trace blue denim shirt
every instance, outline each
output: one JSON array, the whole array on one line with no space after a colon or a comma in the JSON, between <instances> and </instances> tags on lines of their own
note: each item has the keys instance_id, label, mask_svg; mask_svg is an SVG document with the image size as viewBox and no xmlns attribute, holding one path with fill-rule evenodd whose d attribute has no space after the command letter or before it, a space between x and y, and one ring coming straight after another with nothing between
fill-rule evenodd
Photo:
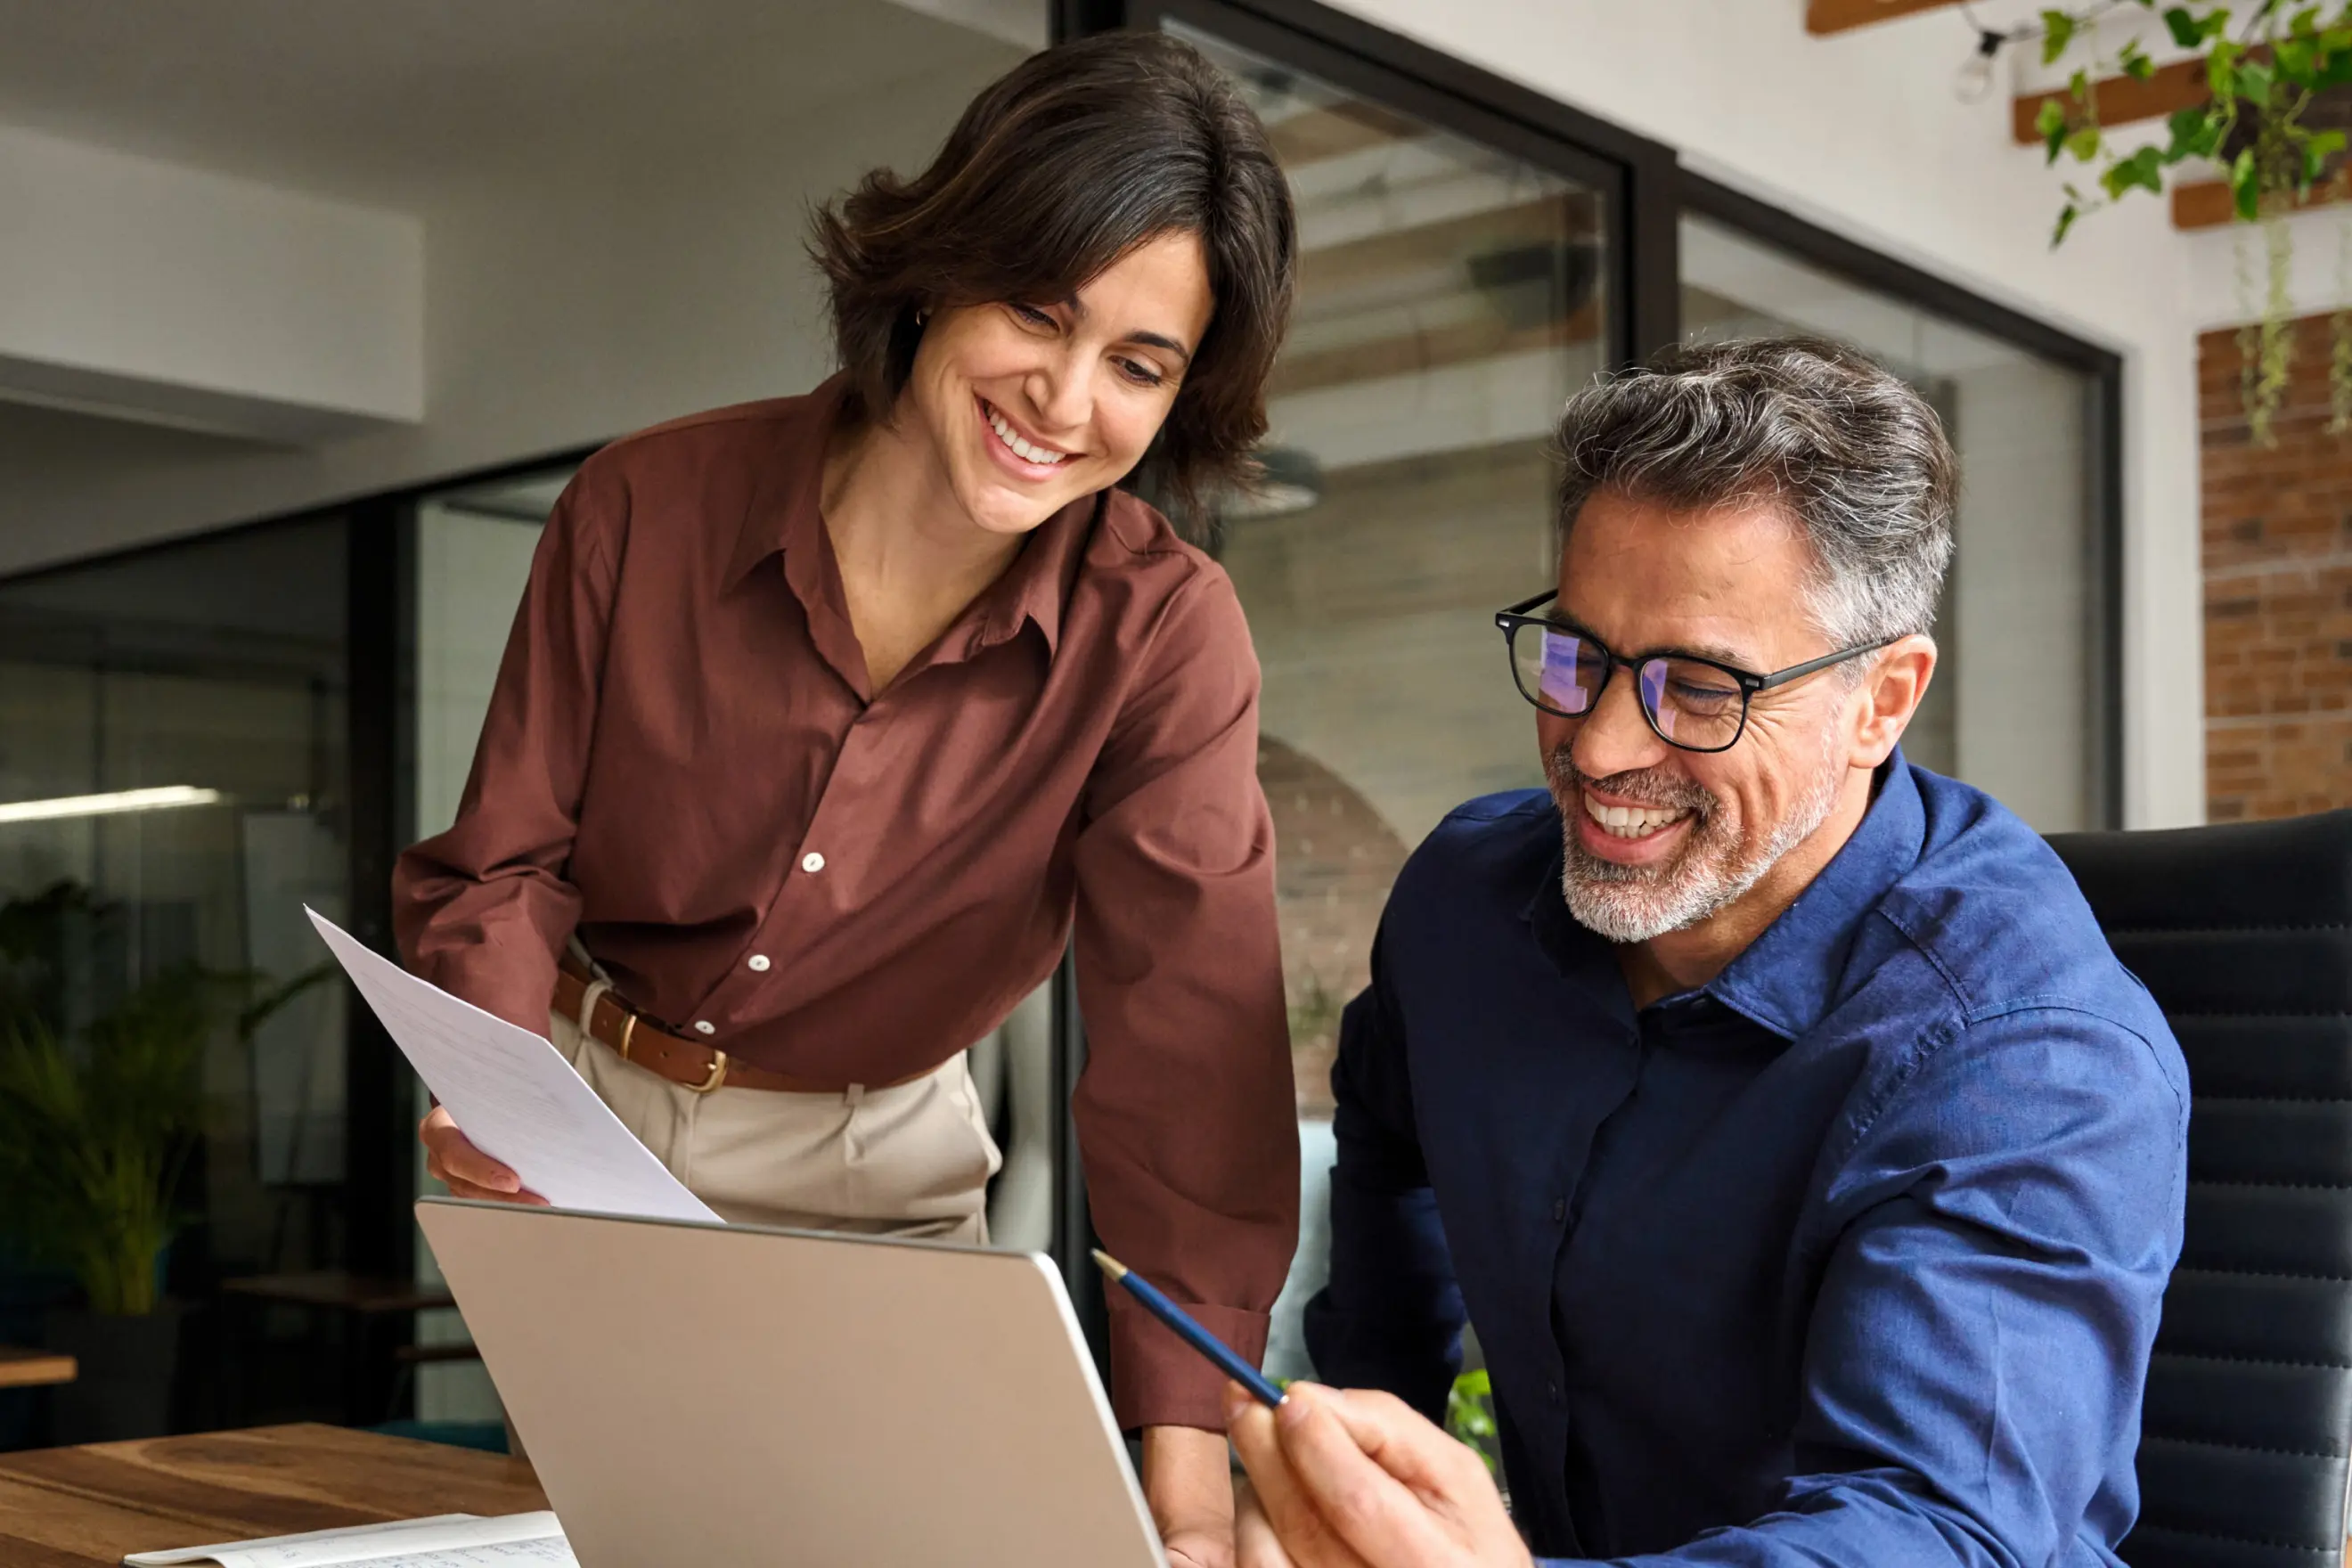
<instances>
[{"instance_id":1,"label":"blue denim shirt","mask_svg":"<svg viewBox=\"0 0 2352 1568\"><path fill-rule=\"evenodd\" d=\"M1490 1365L1513 1509L1538 1553L1703 1565L2109 1564L2137 1509L2133 1454L2161 1293L2181 1243L2189 1096L2183 1059L2156 1005L2115 959L2063 866L2023 823L1984 795L1895 756L1857 833L1790 908L1709 985L1635 1011L1610 945L1572 921L1560 893L1561 822L1543 792L1489 796L1456 810L1411 858L1383 915L1370 987L1346 1009L1338 1064L1330 1282L1307 1308L1308 1347L1323 1379L1391 1390L1437 1417L1456 1367L1465 1314Z\"/></svg>"}]
</instances>

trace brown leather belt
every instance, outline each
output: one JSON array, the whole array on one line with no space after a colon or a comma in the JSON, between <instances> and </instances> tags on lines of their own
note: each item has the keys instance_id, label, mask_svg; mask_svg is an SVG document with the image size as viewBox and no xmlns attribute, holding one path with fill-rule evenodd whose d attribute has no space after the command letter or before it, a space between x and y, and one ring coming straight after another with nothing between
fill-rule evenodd
<instances>
[{"instance_id":1,"label":"brown leather belt","mask_svg":"<svg viewBox=\"0 0 2352 1568\"><path fill-rule=\"evenodd\" d=\"M849 1083L812 1080L744 1063L714 1047L680 1037L636 1013L608 987L599 994L592 1018L581 1019L580 1009L591 982L568 955L559 970L551 1003L553 1010L580 1023L588 1034L613 1048L623 1058L699 1094L721 1088L743 1088L787 1093L840 1094L851 1088ZM866 1085L870 1089L896 1087L929 1074L918 1073L883 1083Z\"/></svg>"}]
</instances>

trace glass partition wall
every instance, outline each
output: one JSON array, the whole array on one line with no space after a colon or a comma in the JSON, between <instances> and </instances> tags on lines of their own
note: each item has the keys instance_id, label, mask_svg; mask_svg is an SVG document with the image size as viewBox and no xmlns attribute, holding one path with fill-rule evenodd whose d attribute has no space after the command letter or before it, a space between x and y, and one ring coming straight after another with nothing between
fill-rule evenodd
<instances>
[{"instance_id":1,"label":"glass partition wall","mask_svg":"<svg viewBox=\"0 0 2352 1568\"><path fill-rule=\"evenodd\" d=\"M1409 850L1455 805L1482 793L1541 784L1532 716L1509 686L1490 612L1548 584L1556 568L1549 435L1568 394L1654 343L1804 331L1858 345L1919 386L1951 426L1969 475L1955 567L1937 633L1946 657L1909 747L1921 761L1992 789L2045 831L2113 821L2114 360L1727 193L1687 212L1681 193L1716 194L1622 134L1306 0L1134 0L1099 24L1155 25L1192 40L1234 76L1265 121L1298 205L1303 256L1297 321L1276 374L1265 498L1225 513L1213 546L1241 594L1265 673L1260 774L1276 823L1280 921L1303 1152L1302 1242L1276 1314L1267 1370L1283 1377L1311 1374L1298 1320L1326 1272L1331 1065L1339 1008L1366 984L1369 948L1391 884Z\"/></svg>"},{"instance_id":2,"label":"glass partition wall","mask_svg":"<svg viewBox=\"0 0 2352 1568\"><path fill-rule=\"evenodd\" d=\"M1605 197L1596 184L1499 153L1172 17L1166 25L1224 66L1265 121L1297 202L1302 254L1295 323L1276 373L1264 460L1272 484L1220 516L1212 547L1237 587L1265 675L1259 773L1276 825L1279 917L1305 1171L1302 1247L1277 1313L1267 1366L1277 1376L1308 1375L1298 1312L1324 1273L1324 1182L1331 1160L1329 1075L1341 1005L1368 982L1371 941L1391 886L1411 848L1465 797L1542 782L1528 712L1509 684L1490 614L1548 582L1555 561L1549 440L1563 399L1610 363L1612 246Z\"/></svg>"},{"instance_id":3,"label":"glass partition wall","mask_svg":"<svg viewBox=\"0 0 2352 1568\"><path fill-rule=\"evenodd\" d=\"M228 1279L338 1267L347 1260L349 1224L345 995L340 985L303 985L257 1026L238 1026L240 1001L295 987L322 958L301 907L345 919L350 874L345 522L335 518L266 525L0 584L0 1030L58 1038L75 1060L88 1060L92 1035L136 1016L160 1020L152 1069L121 1091L179 1101L198 1132L177 1196L183 1225L160 1265L170 1298L203 1303ZM303 1343L247 1324L235 1388L223 1378L225 1317L199 1311L180 1334L173 1406L217 1426L226 1411L269 1409L316 1378ZM0 1233L0 1341L37 1343L71 1298L71 1279L9 1252ZM193 975L216 991L218 1005L202 1017L180 1018L157 1005ZM0 1447L39 1439L26 1394L0 1407ZM163 1069L193 1057L193 1083Z\"/></svg>"},{"instance_id":4,"label":"glass partition wall","mask_svg":"<svg viewBox=\"0 0 2352 1568\"><path fill-rule=\"evenodd\" d=\"M1911 759L1987 789L2043 833L2105 826L2109 819L2105 689L2108 538L2100 504L2102 423L2107 391L2095 369L2063 362L1815 262L1718 217L1687 212L1680 221L1681 301L1685 336L1698 341L1794 333L1823 335L1860 349L1911 384L1937 411L1959 454L1965 481L1955 527L1956 549L1935 631L1942 657L1926 700L1904 743Z\"/></svg>"}]
</instances>

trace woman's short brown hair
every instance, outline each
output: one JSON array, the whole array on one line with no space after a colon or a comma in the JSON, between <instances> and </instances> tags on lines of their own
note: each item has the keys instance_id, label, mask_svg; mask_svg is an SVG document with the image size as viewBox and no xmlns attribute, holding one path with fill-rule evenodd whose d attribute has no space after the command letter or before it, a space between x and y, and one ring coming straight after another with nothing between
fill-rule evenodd
<instances>
[{"instance_id":1,"label":"woman's short brown hair","mask_svg":"<svg viewBox=\"0 0 2352 1568\"><path fill-rule=\"evenodd\" d=\"M1249 477L1249 450L1266 430L1265 387L1295 293L1297 237L1288 189L1259 120L1219 70L1190 45L1154 32L1091 36L1032 56L974 99L929 168L911 179L877 169L845 197L814 214L811 252L827 279L838 356L849 376L854 416L888 415L909 379L924 311L987 302L1062 300L1138 246L1171 231L1197 234L1204 249L1215 312L1139 478L1188 511Z\"/></svg>"}]
</instances>

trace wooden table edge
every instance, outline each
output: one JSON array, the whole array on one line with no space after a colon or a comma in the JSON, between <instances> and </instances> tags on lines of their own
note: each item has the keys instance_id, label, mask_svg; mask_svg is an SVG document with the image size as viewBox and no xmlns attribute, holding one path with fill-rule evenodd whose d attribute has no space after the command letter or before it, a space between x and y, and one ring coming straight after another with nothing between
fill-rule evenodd
<instances>
[{"instance_id":1,"label":"wooden table edge","mask_svg":"<svg viewBox=\"0 0 2352 1568\"><path fill-rule=\"evenodd\" d=\"M0 1478L62 1499L141 1513L167 1527L183 1526L199 1534L185 1544L236 1538L219 1533L226 1516L114 1488L91 1486L20 1468L29 1456L79 1451L128 1459L153 1447L228 1438L257 1440L271 1448L339 1450L348 1458L353 1449L384 1452L409 1449L465 1468L495 1466L506 1474L476 1476L475 1485L512 1489L524 1495L512 1499L520 1512L545 1508L544 1494L526 1459L405 1436L317 1423L290 1423L0 1454ZM422 1515L352 1497L274 1493L265 1489L236 1488L222 1483L224 1489L257 1497L295 1495L360 1516L352 1523L383 1522ZM315 1485L310 1490L323 1494L331 1489ZM156 1466L157 1474L175 1473Z\"/></svg>"}]
</instances>

